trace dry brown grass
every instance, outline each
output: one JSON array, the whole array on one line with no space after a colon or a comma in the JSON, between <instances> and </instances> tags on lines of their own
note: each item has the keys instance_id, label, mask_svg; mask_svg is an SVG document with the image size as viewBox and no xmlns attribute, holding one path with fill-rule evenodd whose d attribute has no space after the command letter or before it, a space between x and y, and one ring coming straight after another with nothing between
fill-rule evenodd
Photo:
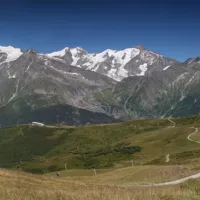
<instances>
[{"instance_id":1,"label":"dry brown grass","mask_svg":"<svg viewBox=\"0 0 200 200\"><path fill-rule=\"evenodd\" d=\"M116 169L104 169L96 170L96 175L95 177L93 169L89 170L66 170L60 171L60 176L63 178L67 178L71 180L79 180L86 181L90 183L99 184L107 184L111 185L128 184L145 184L165 182L171 181L192 175L198 173L199 164L195 165L177 165L155 166L151 165L127 167ZM55 177L55 172L54 172L47 174L50 176Z\"/></svg>"},{"instance_id":2,"label":"dry brown grass","mask_svg":"<svg viewBox=\"0 0 200 200\"><path fill-rule=\"evenodd\" d=\"M200 171L194 170L190 170L190 166L178 166L174 165L170 166L171 165L167 166L137 166L124 168L101 174L97 176L93 176L91 180L93 180L93 182L107 184L107 183L111 184L143 184L156 183L172 181L178 179L192 175L197 173Z\"/></svg>"},{"instance_id":3,"label":"dry brown grass","mask_svg":"<svg viewBox=\"0 0 200 200\"><path fill-rule=\"evenodd\" d=\"M46 176L39 176L16 171L0 170L0 199L3 200L64 200L132 200L161 200L159 199L168 200L190 200L199 198L198 193L199 192L198 187L200 182L194 180L180 186L166 187L152 187L146 188L140 187L122 188L115 186L90 184L85 181L77 181L68 179L60 178L54 178Z\"/></svg>"}]
</instances>

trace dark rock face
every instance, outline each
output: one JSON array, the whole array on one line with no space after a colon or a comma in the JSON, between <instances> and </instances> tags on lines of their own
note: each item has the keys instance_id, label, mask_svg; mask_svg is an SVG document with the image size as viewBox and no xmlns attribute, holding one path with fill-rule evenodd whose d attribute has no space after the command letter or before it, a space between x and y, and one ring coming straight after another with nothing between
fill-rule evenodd
<instances>
[{"instance_id":1,"label":"dark rock face","mask_svg":"<svg viewBox=\"0 0 200 200\"><path fill-rule=\"evenodd\" d=\"M177 64L173 65L166 70L162 71L155 71L145 76L141 77L130 77L125 79L116 85L114 89L105 91L101 96L96 97L99 102L101 103L101 107L105 110L105 112L116 117L133 118L143 118L166 117L179 117L197 114L200 112L199 106L198 106L200 94L198 87L200 83L200 64L196 63L188 64Z\"/></svg>"}]
</instances>

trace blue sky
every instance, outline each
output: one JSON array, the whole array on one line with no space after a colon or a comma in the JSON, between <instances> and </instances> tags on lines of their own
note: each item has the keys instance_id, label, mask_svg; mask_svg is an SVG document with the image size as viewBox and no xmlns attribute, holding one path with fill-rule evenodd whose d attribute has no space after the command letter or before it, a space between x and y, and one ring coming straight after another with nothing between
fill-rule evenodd
<instances>
[{"instance_id":1,"label":"blue sky","mask_svg":"<svg viewBox=\"0 0 200 200\"><path fill-rule=\"evenodd\" d=\"M99 52L106 49L122 49L139 45L145 46L146 48L181 61L185 60L189 57L200 56L200 11L200 2L192 0L188 1L170 0L143 0L131 1L103 0L99 1L79 0L57 0L53 1L47 0L10 0L1 4L0 19L0 45L5 46L9 45L25 49L33 48L40 52L46 53L59 50L65 47L74 47L79 46L90 52Z\"/></svg>"}]
</instances>

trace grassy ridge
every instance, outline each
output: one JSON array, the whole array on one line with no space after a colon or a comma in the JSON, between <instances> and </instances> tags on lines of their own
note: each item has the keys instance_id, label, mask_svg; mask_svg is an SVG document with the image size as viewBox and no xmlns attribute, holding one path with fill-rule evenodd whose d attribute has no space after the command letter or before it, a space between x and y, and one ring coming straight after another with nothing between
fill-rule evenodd
<instances>
[{"instance_id":1,"label":"grassy ridge","mask_svg":"<svg viewBox=\"0 0 200 200\"><path fill-rule=\"evenodd\" d=\"M11 168L19 167L26 171L37 173L44 173L63 169L66 162L69 169L80 168L84 169L117 167L130 166L130 160L134 160L135 165L139 165L148 163L155 164L165 164L165 154L172 154L172 163L177 164L182 157L178 155L188 151L194 152L199 150L200 145L191 142L187 140L187 135L193 131L190 127L200 124L200 116L192 116L194 117L179 119L172 119L176 124L175 128L172 127L173 124L167 119L155 119L137 120L123 123L106 125L91 125L76 127L61 128L51 127L34 127L26 125L22 125L15 127L0 128L0 163L1 167ZM177 159L173 159L176 154Z\"/></svg>"}]
</instances>

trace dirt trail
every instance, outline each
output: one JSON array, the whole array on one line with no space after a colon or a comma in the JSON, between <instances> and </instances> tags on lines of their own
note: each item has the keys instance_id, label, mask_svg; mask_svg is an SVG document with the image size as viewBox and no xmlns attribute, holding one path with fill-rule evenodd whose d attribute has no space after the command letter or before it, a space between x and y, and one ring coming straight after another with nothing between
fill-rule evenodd
<instances>
[{"instance_id":1,"label":"dirt trail","mask_svg":"<svg viewBox=\"0 0 200 200\"><path fill-rule=\"evenodd\" d=\"M143 185L136 185L132 184L128 185L119 185L119 187L135 187L133 186L138 187L151 187L149 186L155 187L162 186L175 185L186 182L187 181L191 179L196 179L200 178L200 173L199 173L183 178L168 182L159 183L155 183ZM192 133L188 135L187 139L192 142L194 142L200 144L200 141L197 141L193 139L191 139L191 136L197 132L198 132L198 128L192 127L190 127L195 129L196 130L192 132ZM169 162L170 160L170 154L166 155L166 162ZM168 119L172 124L173 122L173 127L177 126L176 125L175 121L174 123L169 117Z\"/></svg>"},{"instance_id":2,"label":"dirt trail","mask_svg":"<svg viewBox=\"0 0 200 200\"><path fill-rule=\"evenodd\" d=\"M170 121L173 125L174 128L176 125L176 123L169 118L168 117L168 121Z\"/></svg>"},{"instance_id":3,"label":"dirt trail","mask_svg":"<svg viewBox=\"0 0 200 200\"><path fill-rule=\"evenodd\" d=\"M166 155L166 162L167 164L170 160L170 154Z\"/></svg>"},{"instance_id":4,"label":"dirt trail","mask_svg":"<svg viewBox=\"0 0 200 200\"><path fill-rule=\"evenodd\" d=\"M190 141L200 144L200 141L197 141L193 139L191 139L191 136L197 132L198 132L198 128L192 127L190 127L195 129L194 133L193 131L190 135L188 135L187 139Z\"/></svg>"},{"instance_id":5,"label":"dirt trail","mask_svg":"<svg viewBox=\"0 0 200 200\"><path fill-rule=\"evenodd\" d=\"M193 175L187 177L172 181L168 182L160 183L155 183L143 185L136 185L132 184L126 185L117 185L120 187L135 187L133 186L138 187L151 187L151 186L155 187L162 186L175 185L186 182L187 181L191 179L195 179L200 178L200 173Z\"/></svg>"}]
</instances>

